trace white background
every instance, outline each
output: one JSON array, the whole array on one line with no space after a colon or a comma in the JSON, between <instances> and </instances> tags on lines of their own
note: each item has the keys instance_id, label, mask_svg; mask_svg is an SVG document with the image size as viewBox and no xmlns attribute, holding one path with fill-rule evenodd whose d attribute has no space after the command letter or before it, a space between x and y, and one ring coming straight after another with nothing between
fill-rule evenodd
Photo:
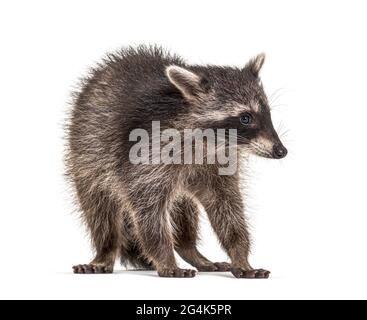
<instances>
[{"instance_id":1,"label":"white background","mask_svg":"<svg viewBox=\"0 0 367 320\"><path fill-rule=\"evenodd\" d=\"M0 262L0 298L65 298L176 299L329 298L367 298L366 215L366 92L367 57L366 34L367 26L365 1L130 1L2 1L0 5L0 137L1 141ZM74 264L88 262L92 256L87 238L73 211L70 195L63 177L63 125L70 93L78 78L106 52L128 44L157 43L179 53L192 63L244 65L251 56L263 51L268 55L261 75L269 96L279 89L273 113L276 128L282 121L284 129L289 129L284 141L291 154L281 161L252 158L251 163L251 180L248 203L254 241L252 265L273 271L270 280L235 279L229 274L199 274L195 279L161 279L152 272L123 271L120 266L113 275L73 275L70 268ZM226 259L204 220L202 250L213 260Z\"/></svg>"}]
</instances>

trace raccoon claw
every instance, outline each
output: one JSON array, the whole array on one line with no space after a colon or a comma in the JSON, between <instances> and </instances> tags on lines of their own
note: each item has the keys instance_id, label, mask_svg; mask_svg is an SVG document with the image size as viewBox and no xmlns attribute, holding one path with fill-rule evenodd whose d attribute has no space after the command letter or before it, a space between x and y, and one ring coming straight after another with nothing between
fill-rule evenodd
<instances>
[{"instance_id":1,"label":"raccoon claw","mask_svg":"<svg viewBox=\"0 0 367 320\"><path fill-rule=\"evenodd\" d=\"M232 268L231 271L233 275L237 278L248 278L252 279L257 278L263 278L261 279L269 278L270 273L271 272L263 269L257 269L247 270L240 268Z\"/></svg>"},{"instance_id":2,"label":"raccoon claw","mask_svg":"<svg viewBox=\"0 0 367 320\"><path fill-rule=\"evenodd\" d=\"M196 275L196 271L191 269L184 269L176 268L174 269L163 269L158 271L158 275L161 277L167 277L186 278L191 278L195 276Z\"/></svg>"},{"instance_id":3,"label":"raccoon claw","mask_svg":"<svg viewBox=\"0 0 367 320\"><path fill-rule=\"evenodd\" d=\"M210 264L206 265L203 265L197 266L198 271L203 272L221 272L230 271L231 267L231 264L224 262L219 262Z\"/></svg>"},{"instance_id":4,"label":"raccoon claw","mask_svg":"<svg viewBox=\"0 0 367 320\"><path fill-rule=\"evenodd\" d=\"M73 272L76 274L95 274L108 273L112 273L112 269L107 266L100 265L86 264L81 264L79 265L73 266Z\"/></svg>"}]
</instances>

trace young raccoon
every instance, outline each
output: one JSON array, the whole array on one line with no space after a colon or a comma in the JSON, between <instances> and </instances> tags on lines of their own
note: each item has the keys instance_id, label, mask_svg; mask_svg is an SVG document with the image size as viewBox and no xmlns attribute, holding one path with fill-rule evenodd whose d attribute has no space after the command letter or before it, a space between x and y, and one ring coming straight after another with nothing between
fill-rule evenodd
<instances>
[{"instance_id":1,"label":"young raccoon","mask_svg":"<svg viewBox=\"0 0 367 320\"><path fill-rule=\"evenodd\" d=\"M259 78L259 73L264 61L264 54L258 55L243 68L212 66L189 65L176 55L172 55L157 47L141 46L137 48L128 48L107 56L83 84L74 102L68 129L67 173L73 183L80 206L82 217L89 231L96 254L91 263L73 266L74 273L108 273L113 271L115 259L119 257L124 264L129 263L138 268L156 269L160 277L194 277L197 271L189 269L180 269L175 262L174 250L187 262L200 271L231 271L237 278L268 278L270 271L252 268L248 260L250 248L250 239L244 212L243 196L240 191L240 171L230 175L218 175L218 164L139 164L133 164L129 159L129 152L134 143L128 138L133 129L140 128L152 133L152 121L160 121L160 129L173 128L181 132L186 128L214 129L225 128L237 129L239 159L244 162L250 152L263 157L280 159L288 154L272 125L268 101ZM231 262L212 263L197 250L199 204L204 207L211 224Z\"/></svg>"}]
</instances>

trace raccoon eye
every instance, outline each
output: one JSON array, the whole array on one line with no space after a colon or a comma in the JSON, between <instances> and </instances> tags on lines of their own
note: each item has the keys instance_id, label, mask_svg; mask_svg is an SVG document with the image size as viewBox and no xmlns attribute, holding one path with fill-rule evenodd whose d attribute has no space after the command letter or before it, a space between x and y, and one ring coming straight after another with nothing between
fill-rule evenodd
<instances>
[{"instance_id":1,"label":"raccoon eye","mask_svg":"<svg viewBox=\"0 0 367 320\"><path fill-rule=\"evenodd\" d=\"M251 124L252 120L252 118L251 114L247 113L245 114L244 115L240 117L240 120L241 124L246 125L244 126Z\"/></svg>"}]
</instances>

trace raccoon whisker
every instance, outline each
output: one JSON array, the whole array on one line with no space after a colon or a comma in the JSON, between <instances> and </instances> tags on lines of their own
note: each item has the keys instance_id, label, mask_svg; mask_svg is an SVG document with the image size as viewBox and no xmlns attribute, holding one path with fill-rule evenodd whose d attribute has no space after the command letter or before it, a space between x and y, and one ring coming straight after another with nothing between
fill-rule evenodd
<instances>
[{"instance_id":1,"label":"raccoon whisker","mask_svg":"<svg viewBox=\"0 0 367 320\"><path fill-rule=\"evenodd\" d=\"M237 147L238 142L241 142L246 145L251 141L246 138L242 137L238 135L229 134L228 137L227 135L225 142L221 142L228 145L226 146L230 145L228 144L228 140L227 138L236 138L236 142L237 142L234 146L232 145L230 146ZM243 149L246 147L244 145L240 147Z\"/></svg>"},{"instance_id":2,"label":"raccoon whisker","mask_svg":"<svg viewBox=\"0 0 367 320\"><path fill-rule=\"evenodd\" d=\"M230 133L229 137L236 137L237 141L239 141L245 143L249 143L250 141L250 140L244 137L237 135L231 135Z\"/></svg>"},{"instance_id":3,"label":"raccoon whisker","mask_svg":"<svg viewBox=\"0 0 367 320\"><path fill-rule=\"evenodd\" d=\"M281 89L279 89L275 91L269 98L269 105L271 105L278 100L281 95L282 94L278 94Z\"/></svg>"},{"instance_id":4,"label":"raccoon whisker","mask_svg":"<svg viewBox=\"0 0 367 320\"><path fill-rule=\"evenodd\" d=\"M285 91L286 89L281 87L281 88L276 89L270 96L269 99L269 104L271 105L279 99L279 98L284 92L281 91L283 90Z\"/></svg>"},{"instance_id":5,"label":"raccoon whisker","mask_svg":"<svg viewBox=\"0 0 367 320\"><path fill-rule=\"evenodd\" d=\"M223 149L224 148L237 148L237 144L229 144L226 142L222 142L218 144L217 143L216 149L219 150Z\"/></svg>"},{"instance_id":6,"label":"raccoon whisker","mask_svg":"<svg viewBox=\"0 0 367 320\"><path fill-rule=\"evenodd\" d=\"M254 149L258 152L266 156L270 157L272 156L270 152L268 150L267 151L263 145L253 142L251 142L250 145L253 146Z\"/></svg>"},{"instance_id":7,"label":"raccoon whisker","mask_svg":"<svg viewBox=\"0 0 367 320\"><path fill-rule=\"evenodd\" d=\"M279 106L280 107L283 107L288 106L284 103L279 103L277 104L270 104L270 110L277 110Z\"/></svg>"},{"instance_id":8,"label":"raccoon whisker","mask_svg":"<svg viewBox=\"0 0 367 320\"><path fill-rule=\"evenodd\" d=\"M266 153L270 154L270 153L265 147L265 146L258 144L251 144L256 150Z\"/></svg>"},{"instance_id":9,"label":"raccoon whisker","mask_svg":"<svg viewBox=\"0 0 367 320\"><path fill-rule=\"evenodd\" d=\"M289 130L290 129L284 129L284 126L282 122L281 121L278 127L278 130L277 131L280 138L282 138L288 134Z\"/></svg>"},{"instance_id":10,"label":"raccoon whisker","mask_svg":"<svg viewBox=\"0 0 367 320\"><path fill-rule=\"evenodd\" d=\"M270 101L273 97L274 99L274 96L283 90L285 90L285 89L284 87L280 87L276 89L269 95L269 99Z\"/></svg>"},{"instance_id":11,"label":"raccoon whisker","mask_svg":"<svg viewBox=\"0 0 367 320\"><path fill-rule=\"evenodd\" d=\"M278 126L277 132L281 131L284 127L283 128L283 124L281 121Z\"/></svg>"},{"instance_id":12,"label":"raccoon whisker","mask_svg":"<svg viewBox=\"0 0 367 320\"><path fill-rule=\"evenodd\" d=\"M279 137L282 138L288 137L287 136L290 131L290 129L287 129L283 131L284 132L279 133Z\"/></svg>"}]
</instances>

